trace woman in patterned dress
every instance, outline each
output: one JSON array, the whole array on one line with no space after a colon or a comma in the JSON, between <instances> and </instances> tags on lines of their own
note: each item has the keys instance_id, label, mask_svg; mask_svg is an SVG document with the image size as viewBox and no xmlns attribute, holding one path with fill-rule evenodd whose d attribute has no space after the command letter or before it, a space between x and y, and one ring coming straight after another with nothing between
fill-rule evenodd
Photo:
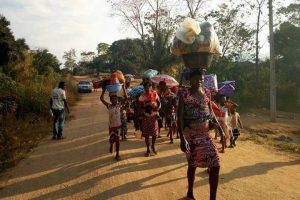
<instances>
[{"instance_id":1,"label":"woman in patterned dress","mask_svg":"<svg viewBox=\"0 0 300 200\"><path fill-rule=\"evenodd\" d=\"M220 164L218 151L209 133L209 119L211 115L210 102L210 97L208 91L205 90L202 85L203 79L202 71L197 70L190 74L190 90L184 91L180 97L178 114L179 130L181 142L180 146L182 151L186 153L188 164L187 176L188 180L188 186L187 199L195 199L193 193L193 187L195 176L195 172L197 167L209 169L210 197L210 200L215 200L218 185Z\"/></svg>"},{"instance_id":2,"label":"woman in patterned dress","mask_svg":"<svg viewBox=\"0 0 300 200\"><path fill-rule=\"evenodd\" d=\"M141 118L142 118L142 122L141 126L142 136L145 137L145 141L147 149L145 156L148 157L150 156L150 137L152 137L152 141L151 148L153 153L157 155L157 152L155 148L156 136L157 138L159 128L157 119L159 118L158 110L160 103L158 95L156 91L152 90L152 84L147 82L144 85L145 92L139 97L139 102L143 110Z\"/></svg>"}]
</instances>

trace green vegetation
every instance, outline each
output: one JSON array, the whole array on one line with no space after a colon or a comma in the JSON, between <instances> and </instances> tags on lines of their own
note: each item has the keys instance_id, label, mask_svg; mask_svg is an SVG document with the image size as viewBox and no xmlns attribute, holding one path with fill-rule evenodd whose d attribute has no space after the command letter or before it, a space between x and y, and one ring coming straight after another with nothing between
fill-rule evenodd
<instances>
[{"instance_id":1,"label":"green vegetation","mask_svg":"<svg viewBox=\"0 0 300 200\"><path fill-rule=\"evenodd\" d=\"M15 39L9 27L9 23L4 16L0 16L0 171L13 164L25 156L28 151L34 146L46 135L51 134L51 120L49 112L49 100L52 89L57 85L60 80L66 80L68 91L69 102L74 103L77 98L75 84L71 76L63 73L60 69L60 64L57 58L46 49L30 50L24 39Z\"/></svg>"}]
</instances>

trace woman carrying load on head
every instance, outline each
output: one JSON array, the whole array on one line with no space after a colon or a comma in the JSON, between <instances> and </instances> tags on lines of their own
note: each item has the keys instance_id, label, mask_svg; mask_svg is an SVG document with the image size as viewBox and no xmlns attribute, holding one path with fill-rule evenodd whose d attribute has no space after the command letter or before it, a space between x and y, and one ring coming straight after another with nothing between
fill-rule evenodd
<instances>
[{"instance_id":1,"label":"woman carrying load on head","mask_svg":"<svg viewBox=\"0 0 300 200\"><path fill-rule=\"evenodd\" d=\"M212 138L209 133L211 128L215 126L220 127L218 122L214 117L211 105L209 91L204 89L202 84L204 77L203 71L211 64L214 55L221 56L222 54L218 38L212 25L208 22L204 22L200 24L195 20L191 18L186 18L180 25L179 29L176 31L171 50L173 54L181 56L186 67L189 69L188 78L190 82L190 89L178 91L180 95L178 109L178 127L181 141L180 146L182 151L186 153L188 164L187 176L188 180L188 186L187 199L195 199L193 193L193 187L195 176L196 167L209 168L210 200L215 200L217 191L219 177L220 163L217 147L216 147Z\"/></svg>"},{"instance_id":2,"label":"woman carrying load on head","mask_svg":"<svg viewBox=\"0 0 300 200\"><path fill-rule=\"evenodd\" d=\"M215 200L218 185L220 162L217 148L214 143L212 138L209 133L209 120L211 115L210 100L210 95L207 89L206 91L202 85L203 79L203 75L201 70L195 70L190 75L190 89L182 93L179 101L178 116L179 130L181 143L180 146L182 151L186 153L188 164L187 176L188 180L188 187L187 198L191 199L195 199L193 193L193 187L195 176L196 167L209 168L210 199Z\"/></svg>"}]
</instances>

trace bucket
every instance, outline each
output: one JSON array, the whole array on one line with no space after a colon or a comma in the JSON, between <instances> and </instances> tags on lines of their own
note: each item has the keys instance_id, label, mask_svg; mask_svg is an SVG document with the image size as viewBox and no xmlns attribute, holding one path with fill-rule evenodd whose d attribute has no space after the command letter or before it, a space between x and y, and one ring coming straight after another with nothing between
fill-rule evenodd
<instances>
[{"instance_id":1,"label":"bucket","mask_svg":"<svg viewBox=\"0 0 300 200\"><path fill-rule=\"evenodd\" d=\"M203 69L208 68L211 64L213 58L213 54L205 52L192 52L194 53L184 54L182 56L185 66L191 70L194 69Z\"/></svg>"}]
</instances>

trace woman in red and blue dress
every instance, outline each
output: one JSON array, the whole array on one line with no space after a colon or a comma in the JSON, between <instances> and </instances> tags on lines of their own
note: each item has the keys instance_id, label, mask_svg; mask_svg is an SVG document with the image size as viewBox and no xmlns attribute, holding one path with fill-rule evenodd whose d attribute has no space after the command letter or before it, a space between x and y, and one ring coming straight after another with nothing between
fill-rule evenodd
<instances>
[{"instance_id":1,"label":"woman in red and blue dress","mask_svg":"<svg viewBox=\"0 0 300 200\"><path fill-rule=\"evenodd\" d=\"M196 167L205 168L209 168L210 197L210 200L215 200L218 184L219 176L220 162L217 148L214 143L212 138L209 133L209 120L211 115L209 91L205 90L202 84L203 80L203 76L202 71L195 70L190 75L190 89L181 94L179 102L178 114L179 130L181 142L180 146L182 151L186 153L188 164L187 176L188 180L188 186L187 199L195 199L193 193L193 187L195 176Z\"/></svg>"},{"instance_id":2,"label":"woman in red and blue dress","mask_svg":"<svg viewBox=\"0 0 300 200\"><path fill-rule=\"evenodd\" d=\"M144 136L147 149L145 156L148 157L150 156L150 137L152 137L152 140L151 149L154 154L157 154L155 147L156 138L158 134L159 130L158 121L157 121L159 117L158 111L160 104L159 97L157 93L157 92L152 89L152 84L148 82L147 81L144 85L145 92L139 97L139 102L143 111L141 116L142 120L141 129L143 138Z\"/></svg>"}]
</instances>

